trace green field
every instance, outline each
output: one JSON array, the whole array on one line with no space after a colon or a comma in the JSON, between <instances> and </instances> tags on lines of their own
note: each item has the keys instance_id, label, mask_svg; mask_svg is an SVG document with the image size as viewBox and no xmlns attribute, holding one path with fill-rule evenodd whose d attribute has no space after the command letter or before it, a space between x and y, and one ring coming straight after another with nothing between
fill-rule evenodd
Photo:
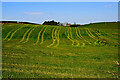
<instances>
[{"instance_id":1,"label":"green field","mask_svg":"<svg viewBox=\"0 0 120 80\"><path fill-rule=\"evenodd\" d=\"M12 78L117 78L120 76L118 73L118 49L119 45L118 40L118 36L120 36L120 33L118 33L118 23L116 22L110 23L101 23L91 24L83 26L75 27L52 26L47 25L43 25L21 24L3 24L2 27L2 71L2 77L5 78L10 78L12 75Z\"/></svg>"}]
</instances>

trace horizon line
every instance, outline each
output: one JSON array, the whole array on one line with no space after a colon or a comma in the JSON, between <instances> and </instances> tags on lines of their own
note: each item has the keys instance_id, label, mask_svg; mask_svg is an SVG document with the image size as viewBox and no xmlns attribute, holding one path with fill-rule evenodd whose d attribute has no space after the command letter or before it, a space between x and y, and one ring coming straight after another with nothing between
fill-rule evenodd
<instances>
[{"instance_id":1,"label":"horizon line","mask_svg":"<svg viewBox=\"0 0 120 80\"><path fill-rule=\"evenodd\" d=\"M43 23L34 22L30 21L23 21L11 20L1 20L0 23L2 23L2 21L11 21L22 22L26 22L36 24L41 24L42 26ZM120 22L120 21L98 21L100 22L95 22L83 23L85 24L81 23L75 23L77 24L84 25L93 23L97 23L108 22ZM69 24L71 24L70 22ZM51 19L51 21L52 21L52 20ZM45 22L45 21L44 20L44 22ZM60 23L61 23L61 22L60 21ZM64 23L63 22L63 24L64 24ZM73 22L73 24L74 24L74 23Z\"/></svg>"}]
</instances>

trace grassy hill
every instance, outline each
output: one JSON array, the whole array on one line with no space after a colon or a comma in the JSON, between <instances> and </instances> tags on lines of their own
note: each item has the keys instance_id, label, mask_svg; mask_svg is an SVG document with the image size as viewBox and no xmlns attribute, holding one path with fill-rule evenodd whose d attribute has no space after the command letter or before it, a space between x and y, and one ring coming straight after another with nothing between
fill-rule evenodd
<instances>
[{"instance_id":1,"label":"grassy hill","mask_svg":"<svg viewBox=\"0 0 120 80\"><path fill-rule=\"evenodd\" d=\"M118 33L118 24L117 22L115 23L99 23L82 26L76 27L51 26L47 25L43 25L21 24L3 24L2 27L2 64L3 70L2 74L4 78L8 78L12 76L14 78L118 78L118 48L119 44L118 41L118 37L120 33Z\"/></svg>"}]
</instances>

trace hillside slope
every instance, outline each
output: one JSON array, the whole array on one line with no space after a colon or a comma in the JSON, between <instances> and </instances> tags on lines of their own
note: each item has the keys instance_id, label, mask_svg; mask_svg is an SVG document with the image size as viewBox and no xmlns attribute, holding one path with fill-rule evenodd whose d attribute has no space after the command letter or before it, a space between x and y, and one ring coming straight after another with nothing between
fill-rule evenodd
<instances>
[{"instance_id":1,"label":"hillside slope","mask_svg":"<svg viewBox=\"0 0 120 80\"><path fill-rule=\"evenodd\" d=\"M2 36L3 42L2 46L3 54L2 52L3 78L7 78L13 75L13 78L116 78L119 76L118 73L118 48L119 44L118 41L118 37L120 33L118 33L118 23L102 23L100 24L93 24L85 26L75 27L52 26L44 25L20 24L3 24L2 27Z\"/></svg>"}]
</instances>

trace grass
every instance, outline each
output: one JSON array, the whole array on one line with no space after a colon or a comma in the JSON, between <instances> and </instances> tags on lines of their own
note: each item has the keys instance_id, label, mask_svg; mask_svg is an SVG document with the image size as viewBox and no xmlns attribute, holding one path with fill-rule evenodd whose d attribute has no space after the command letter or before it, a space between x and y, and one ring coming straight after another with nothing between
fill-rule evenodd
<instances>
[{"instance_id":1,"label":"grass","mask_svg":"<svg viewBox=\"0 0 120 80\"><path fill-rule=\"evenodd\" d=\"M3 69L2 74L3 78L10 78L12 74L13 79L14 78L118 78L119 74L118 73L118 64L116 64L116 61L118 61L118 45L119 47L118 39L112 38L119 35L117 25L119 23L111 23L103 24L105 23L102 23L98 24L93 24L84 26L76 27L78 28L72 27L73 28L58 26L39 25L13 24L3 24L2 27L3 32L2 33L2 41L2 67ZM73 43L74 42L75 42L80 45L76 46L72 45ZM25 42L20 42L23 37ZM20 28L20 27L24 27L19 30L16 30ZM103 26L100 29L99 26ZM37 44L35 46L35 44L37 40ZM94 44L97 39L98 41ZM86 28L88 29L86 33ZM10 36L12 36L11 40ZM40 44L41 42L42 40L42 44ZM13 31L10 33L8 32ZM68 32L66 31L69 30ZM73 42L70 41L72 40ZM99 43L100 40L101 42ZM92 43L90 44L87 43Z\"/></svg>"}]
</instances>

